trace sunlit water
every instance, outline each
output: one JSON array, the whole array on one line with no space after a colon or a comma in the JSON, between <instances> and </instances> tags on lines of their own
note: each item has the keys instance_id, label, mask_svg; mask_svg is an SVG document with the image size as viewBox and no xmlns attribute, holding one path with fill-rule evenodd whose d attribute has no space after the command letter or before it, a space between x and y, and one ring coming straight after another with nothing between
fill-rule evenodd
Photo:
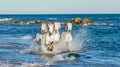
<instances>
[{"instance_id":1,"label":"sunlit water","mask_svg":"<svg viewBox=\"0 0 120 67\"><path fill-rule=\"evenodd\" d=\"M0 17L1 19L6 18L12 18L16 20L24 20L22 21L31 20L40 20L44 19L46 21L66 21L71 20L77 17L83 17L81 18L87 17L97 21L100 23L113 24L113 26L91 26L93 25L85 26L73 26L73 28L72 32L74 49L76 51L57 54L45 54L40 52L39 49L39 45L36 44L35 39L36 34L40 31L41 25L10 25L4 24L0 25L0 67L24 67L29 65L33 66L37 65L38 66L65 67L71 66L72 67L119 67L120 65L120 19L120 15L41 15L27 15L29 16L23 15L1 15ZM61 31L61 33L65 31L65 26L62 26L60 33ZM106 20L101 19L102 18L110 18Z\"/></svg>"}]
</instances>

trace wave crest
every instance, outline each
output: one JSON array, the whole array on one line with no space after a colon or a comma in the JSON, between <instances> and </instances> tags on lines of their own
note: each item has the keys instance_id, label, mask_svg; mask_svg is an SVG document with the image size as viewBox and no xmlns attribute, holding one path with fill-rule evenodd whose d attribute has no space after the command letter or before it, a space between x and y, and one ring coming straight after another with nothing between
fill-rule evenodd
<instances>
[{"instance_id":1,"label":"wave crest","mask_svg":"<svg viewBox=\"0 0 120 67\"><path fill-rule=\"evenodd\" d=\"M11 18L3 18L5 19L0 19L0 22L7 21L9 21L13 19Z\"/></svg>"}]
</instances>

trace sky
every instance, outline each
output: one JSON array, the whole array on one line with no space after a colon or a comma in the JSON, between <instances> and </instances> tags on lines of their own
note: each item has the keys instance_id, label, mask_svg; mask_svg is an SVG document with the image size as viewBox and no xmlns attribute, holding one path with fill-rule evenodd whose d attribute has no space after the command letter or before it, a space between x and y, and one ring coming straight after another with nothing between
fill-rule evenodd
<instances>
[{"instance_id":1,"label":"sky","mask_svg":"<svg viewBox=\"0 0 120 67\"><path fill-rule=\"evenodd\" d=\"M109 14L113 13L111 14L115 14L119 13L120 15L120 0L0 0L0 14Z\"/></svg>"}]
</instances>

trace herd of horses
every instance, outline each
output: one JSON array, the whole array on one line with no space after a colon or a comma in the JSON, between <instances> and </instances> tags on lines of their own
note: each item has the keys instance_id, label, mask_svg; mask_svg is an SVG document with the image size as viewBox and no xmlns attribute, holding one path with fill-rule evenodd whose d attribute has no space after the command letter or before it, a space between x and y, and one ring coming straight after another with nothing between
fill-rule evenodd
<instances>
[{"instance_id":1,"label":"herd of horses","mask_svg":"<svg viewBox=\"0 0 120 67\"><path fill-rule=\"evenodd\" d=\"M72 47L72 23L67 23L66 26L66 31L61 33L60 35L61 23L60 22L56 22L54 23L42 23L41 30L41 32L36 34L36 39L37 45L38 43L41 47L41 50L44 52L59 52L70 51L70 47Z\"/></svg>"}]
</instances>

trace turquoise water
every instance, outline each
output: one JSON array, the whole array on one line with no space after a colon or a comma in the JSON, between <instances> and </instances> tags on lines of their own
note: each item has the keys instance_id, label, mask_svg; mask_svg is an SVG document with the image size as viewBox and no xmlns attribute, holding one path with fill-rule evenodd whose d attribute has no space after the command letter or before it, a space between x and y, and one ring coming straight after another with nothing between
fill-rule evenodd
<instances>
[{"instance_id":1,"label":"turquoise water","mask_svg":"<svg viewBox=\"0 0 120 67\"><path fill-rule=\"evenodd\" d=\"M49 14L51 15L0 15L0 19L9 18L20 21L42 20L55 22L57 21L64 22L69 21L77 17L86 18L84 17L89 18L98 22L101 24L104 23L109 24L113 24L113 26L104 26L96 25L98 26L93 25L83 26L73 26L72 34L73 36L73 40L76 40L74 41L80 45L77 46L81 48L81 49L75 52L61 53L63 54L53 55L44 55L39 53L35 53L36 50L35 49L37 46L35 39L36 34L40 31L41 25L16 25L18 24L13 25L9 24L1 24L0 27L0 63L3 63L9 66L10 65L12 65L16 67L20 66L24 64L39 64L44 66L59 67L66 67L70 66L75 67L119 67L120 65L120 15L118 14L101 14L103 15L95 14L88 14L90 15L85 14L79 15L81 14L71 15L53 15ZM65 32L65 26L62 26L61 30L61 34L64 30ZM30 52L33 51L35 52Z\"/></svg>"}]
</instances>

